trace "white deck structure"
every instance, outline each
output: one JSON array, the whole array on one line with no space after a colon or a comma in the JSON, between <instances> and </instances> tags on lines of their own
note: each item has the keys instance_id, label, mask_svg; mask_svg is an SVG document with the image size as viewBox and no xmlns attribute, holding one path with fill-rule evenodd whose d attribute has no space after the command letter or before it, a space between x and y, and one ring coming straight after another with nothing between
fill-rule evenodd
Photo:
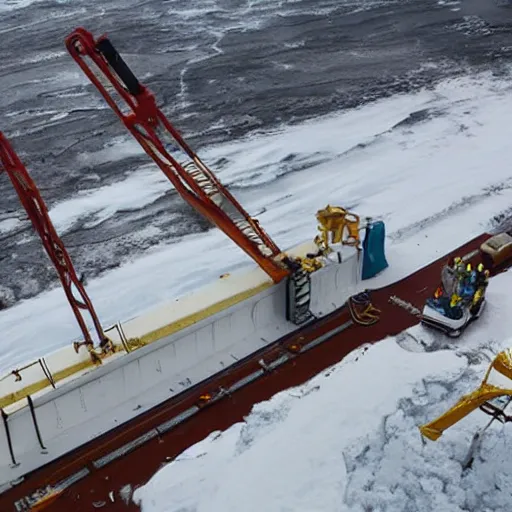
<instances>
[{"instance_id":1,"label":"white deck structure","mask_svg":"<svg viewBox=\"0 0 512 512\"><path fill-rule=\"evenodd\" d=\"M87 351L83 349L77 354L71 345L42 358L20 371L21 381L11 373L0 380L0 405L6 415L0 425L0 489L33 470L55 459L206 379L259 349L300 328L286 319L287 295L287 280L275 285L261 269L256 267L248 271L222 277L216 282L192 294L167 303L144 315L121 323L107 333L116 346L116 353L105 358L101 366L93 366ZM311 312L318 317L325 316L343 305L350 296L363 289L360 252L355 248L344 247L342 263L329 259L325 266L311 274ZM304 256L309 252L316 252L316 247L311 241L287 251L290 256Z\"/></svg>"}]
</instances>

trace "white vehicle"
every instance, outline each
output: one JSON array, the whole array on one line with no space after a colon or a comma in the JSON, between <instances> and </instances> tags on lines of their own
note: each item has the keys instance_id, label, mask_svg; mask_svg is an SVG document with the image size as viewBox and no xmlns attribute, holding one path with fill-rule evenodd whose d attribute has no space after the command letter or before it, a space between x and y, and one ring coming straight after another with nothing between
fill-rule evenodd
<instances>
[{"instance_id":1,"label":"white vehicle","mask_svg":"<svg viewBox=\"0 0 512 512\"><path fill-rule=\"evenodd\" d=\"M484 277L483 268L479 268L479 272L472 272L471 268L459 270L451 266L445 265L442 270L441 275L442 284L436 292L434 297L427 299L421 318L421 322L426 325L442 331L450 337L458 337L469 324L480 316L485 306L485 291L487 284L487 277Z\"/></svg>"},{"instance_id":2,"label":"white vehicle","mask_svg":"<svg viewBox=\"0 0 512 512\"><path fill-rule=\"evenodd\" d=\"M459 307L462 314L456 318L451 318L442 313L439 309L431 306L428 301L424 306L421 319L421 323L428 326L439 330L451 337L455 338L461 335L465 328L473 321L479 318L485 306L485 296L474 305L470 304L465 304Z\"/></svg>"}]
</instances>

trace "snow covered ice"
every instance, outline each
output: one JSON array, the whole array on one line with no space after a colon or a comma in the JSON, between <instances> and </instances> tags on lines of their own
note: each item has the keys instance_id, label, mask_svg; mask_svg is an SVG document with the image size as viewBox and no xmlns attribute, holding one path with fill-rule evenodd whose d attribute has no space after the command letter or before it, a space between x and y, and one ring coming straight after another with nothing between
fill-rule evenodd
<instances>
[{"instance_id":1,"label":"snow covered ice","mask_svg":"<svg viewBox=\"0 0 512 512\"><path fill-rule=\"evenodd\" d=\"M142 504L142 512L261 512L368 512L416 512L509 511L512 497L509 483L512 472L510 427L496 422L486 433L472 469L464 473L461 465L467 453L473 433L488 422L489 417L477 411L446 431L437 442L422 442L417 426L433 419L454 404L459 397L478 386L490 362L499 351L512 345L507 313L512 307L512 273L505 273L492 280L487 291L488 308L478 323L472 325L456 343L418 325L396 337L391 337L372 346L359 348L340 363L326 370L302 386L281 392L268 401L255 405L245 421L234 425L223 433L215 432L159 471L146 485L135 492L134 499ZM426 351L411 350L404 341L408 336L426 344Z\"/></svg>"}]
</instances>

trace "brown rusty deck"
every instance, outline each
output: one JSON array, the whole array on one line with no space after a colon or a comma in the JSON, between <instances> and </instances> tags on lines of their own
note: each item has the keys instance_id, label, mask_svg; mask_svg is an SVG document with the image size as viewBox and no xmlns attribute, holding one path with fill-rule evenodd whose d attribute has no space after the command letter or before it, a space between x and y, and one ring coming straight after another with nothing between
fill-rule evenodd
<instances>
[{"instance_id":1,"label":"brown rusty deck","mask_svg":"<svg viewBox=\"0 0 512 512\"><path fill-rule=\"evenodd\" d=\"M20 484L0 495L0 511L16 511L15 502L47 484L54 484L85 468L89 471L88 475L69 487L51 504L43 509L48 512L105 510L110 512L140 510L133 502L125 505L118 492L126 483L135 488L145 483L162 465L214 431L226 429L249 413L253 404L267 399L282 390L303 383L326 368L338 362L355 348L396 334L418 323L418 317L389 302L389 297L394 295L420 309L439 284L440 271L448 256L448 254L397 283L371 292L372 303L381 311L381 320L372 326L346 325L352 319L346 307L279 341L194 388L160 405L118 428L30 474ZM100 467L94 461L146 433L194 405L202 404L200 411L163 434L159 434L130 452ZM200 396L208 395L215 397L220 389L228 389L232 384L262 368L259 362L262 358L267 366L284 354L291 359L272 370L266 371L261 377L232 393L224 395L213 403L204 402ZM491 235L484 234L452 252L453 255L463 255L475 250ZM314 340L324 337L324 341L305 352L298 350ZM109 497L110 492L114 492L114 502Z\"/></svg>"}]
</instances>

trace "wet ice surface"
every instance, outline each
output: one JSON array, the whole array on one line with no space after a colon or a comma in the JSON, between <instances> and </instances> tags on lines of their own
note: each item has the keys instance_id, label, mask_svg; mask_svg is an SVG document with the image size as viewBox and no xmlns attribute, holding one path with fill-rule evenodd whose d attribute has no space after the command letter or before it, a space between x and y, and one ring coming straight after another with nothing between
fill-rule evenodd
<instances>
[{"instance_id":1,"label":"wet ice surface","mask_svg":"<svg viewBox=\"0 0 512 512\"><path fill-rule=\"evenodd\" d=\"M416 90L447 76L488 67L501 74L510 54L509 26L510 12L505 3L375 0L343 0L251 1L213 0L198 2L117 0L107 4L88 1L14 0L1 3L0 127L13 142L55 213L59 203L76 200L63 236L78 269L91 277L123 264L159 243L180 240L182 236L210 229L159 177L147 177L148 195L142 187L128 195L120 183L127 181L129 187L148 171L139 169L148 162L64 50L63 38L79 24L98 34L107 32L133 69L154 91L170 117L198 149L233 140L255 131L264 131L366 103L380 97ZM0 282L16 298L27 298L57 283L56 277L23 215L6 177L0 178ZM343 146L342 131L323 152L311 145L297 153L296 145L290 144L278 160L247 161L240 181L231 181L233 190L247 182L246 177L258 173L262 180L253 180L247 192L252 196L260 194L259 184L308 167L310 176L316 172L316 163L327 160ZM246 143L242 140L232 148L230 159L220 152L206 160L216 170L229 170L233 159L244 159ZM102 209L83 197L88 191L102 196ZM105 189L114 182L121 185L113 189Z\"/></svg>"},{"instance_id":2,"label":"wet ice surface","mask_svg":"<svg viewBox=\"0 0 512 512\"><path fill-rule=\"evenodd\" d=\"M268 401L256 404L244 421L223 432L215 432L159 471L148 484L135 492L135 501L142 503L142 512L218 512L243 511L388 512L429 512L433 510L456 512L471 510L506 511L510 506L510 490L508 484L512 470L509 454L511 445L509 428L496 422L487 430L470 470L463 471L462 465L474 433L490 420L478 410L446 431L438 441L422 443L417 426L432 420L455 403L458 398L478 386L490 362L499 351L510 346L510 333L506 313L512 305L509 289L512 284L512 273L506 273L492 280L488 290L488 310L456 343L419 325L408 330L408 334L416 339L423 349L404 349L399 338L391 338L369 347L358 349L337 365L323 372L302 386L281 392Z\"/></svg>"}]
</instances>

